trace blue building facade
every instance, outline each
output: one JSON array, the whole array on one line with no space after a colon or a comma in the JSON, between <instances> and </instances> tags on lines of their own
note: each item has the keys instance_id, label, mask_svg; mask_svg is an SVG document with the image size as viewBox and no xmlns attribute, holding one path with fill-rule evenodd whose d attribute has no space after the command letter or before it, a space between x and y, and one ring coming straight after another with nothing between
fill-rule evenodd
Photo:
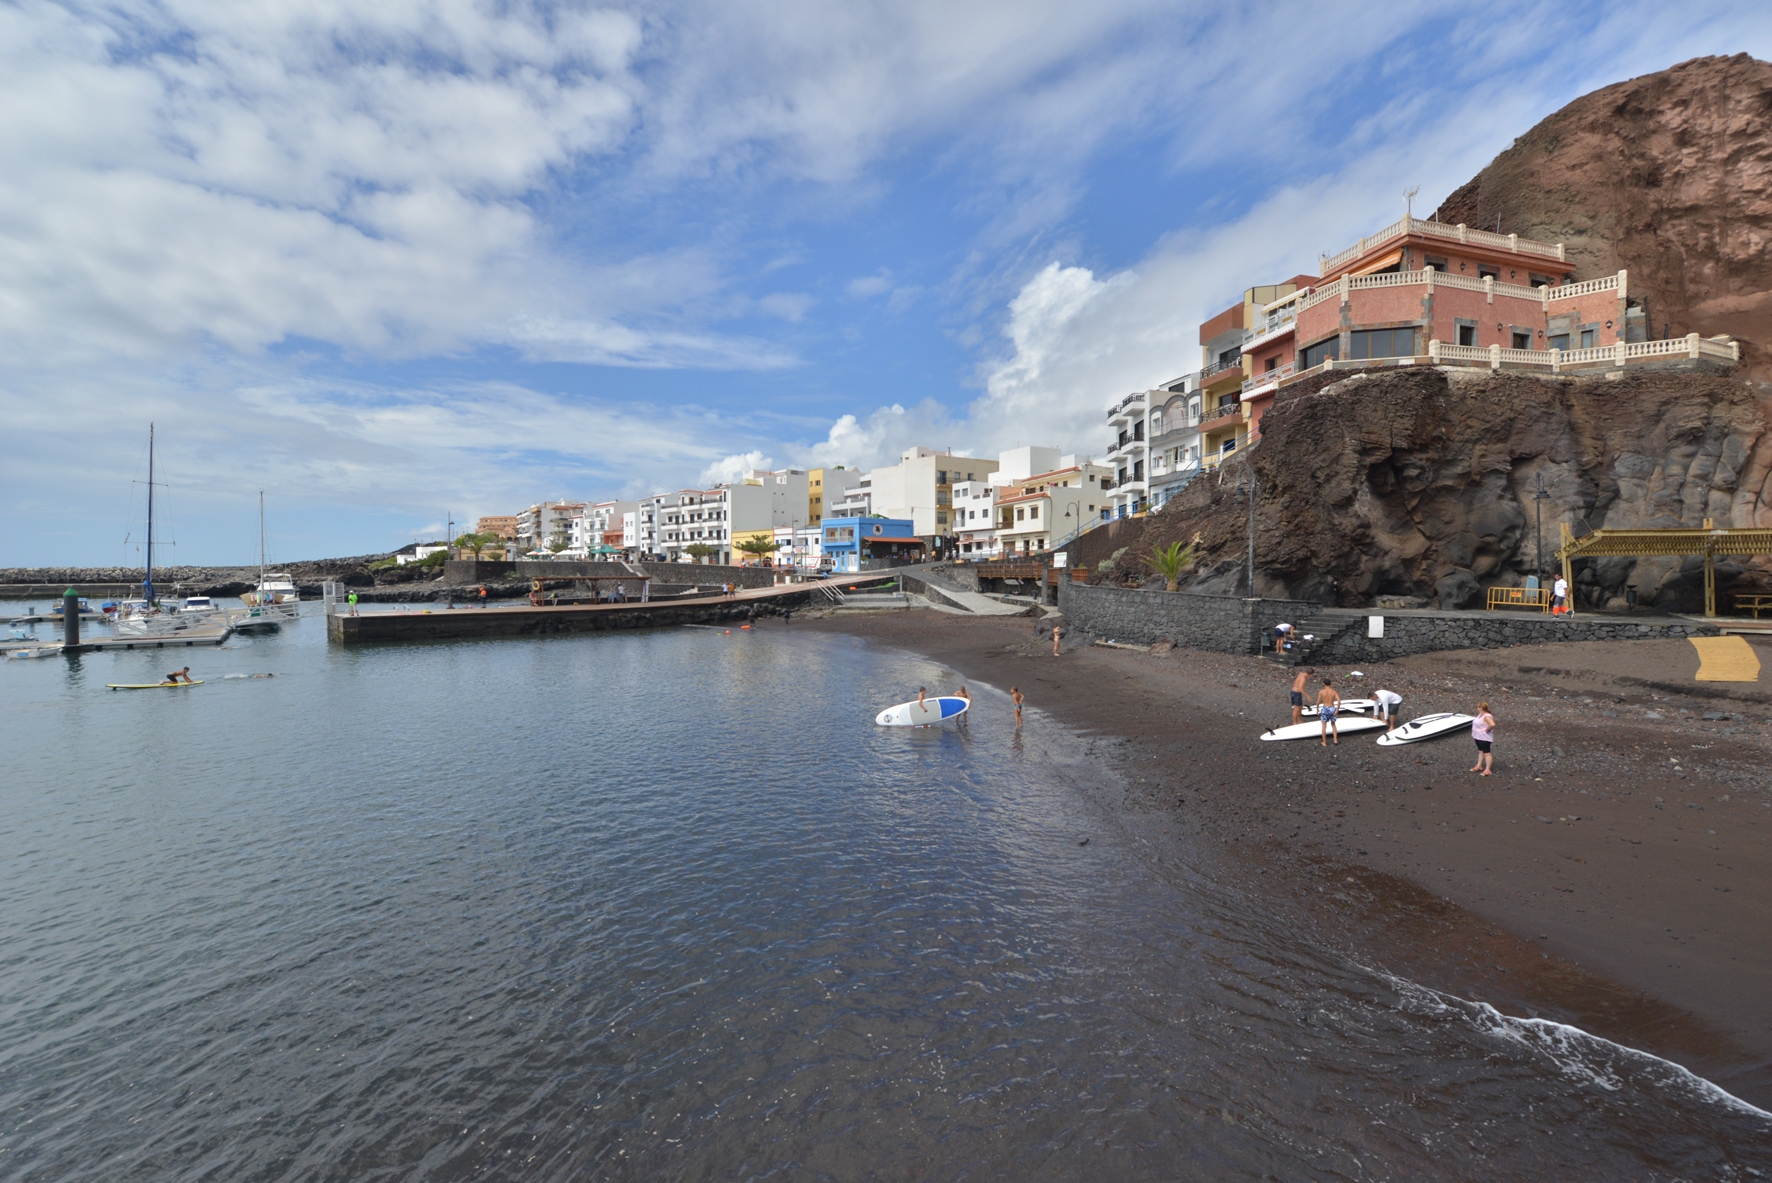
<instances>
[{"instance_id":1,"label":"blue building facade","mask_svg":"<svg viewBox=\"0 0 1772 1183\"><path fill-rule=\"evenodd\" d=\"M914 532L912 520L877 517L838 517L822 519L822 556L832 570L841 573L854 573L865 569L866 564L874 560L892 560L913 561L922 558L925 543Z\"/></svg>"}]
</instances>

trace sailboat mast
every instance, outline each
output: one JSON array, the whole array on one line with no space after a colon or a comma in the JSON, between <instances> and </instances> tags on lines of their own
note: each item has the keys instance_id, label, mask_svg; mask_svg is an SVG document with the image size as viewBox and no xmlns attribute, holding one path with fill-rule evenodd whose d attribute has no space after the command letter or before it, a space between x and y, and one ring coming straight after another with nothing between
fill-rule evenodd
<instances>
[{"instance_id":1,"label":"sailboat mast","mask_svg":"<svg viewBox=\"0 0 1772 1183\"><path fill-rule=\"evenodd\" d=\"M153 525L154 471L154 424L150 422L149 473L147 503L147 524L145 578L143 583L145 599L150 607L154 603L153 580Z\"/></svg>"},{"instance_id":2,"label":"sailboat mast","mask_svg":"<svg viewBox=\"0 0 1772 1183\"><path fill-rule=\"evenodd\" d=\"M262 590L265 572L265 540L264 507L264 493L261 489L259 496L260 507L260 590Z\"/></svg>"}]
</instances>

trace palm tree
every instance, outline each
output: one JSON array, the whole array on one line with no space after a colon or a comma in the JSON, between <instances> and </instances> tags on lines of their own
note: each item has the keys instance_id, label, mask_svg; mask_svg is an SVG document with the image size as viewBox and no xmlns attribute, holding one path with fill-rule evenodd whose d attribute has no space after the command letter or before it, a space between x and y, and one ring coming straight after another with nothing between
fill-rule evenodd
<instances>
[{"instance_id":1,"label":"palm tree","mask_svg":"<svg viewBox=\"0 0 1772 1183\"><path fill-rule=\"evenodd\" d=\"M784 544L773 539L749 538L737 544L737 549L748 555L758 558L772 555Z\"/></svg>"},{"instance_id":2,"label":"palm tree","mask_svg":"<svg viewBox=\"0 0 1772 1183\"><path fill-rule=\"evenodd\" d=\"M1180 574L1193 565L1200 537L1197 533L1192 542L1184 546L1179 540L1164 546L1154 547L1150 560L1153 568L1165 578L1167 591L1174 592L1178 590Z\"/></svg>"}]
</instances>

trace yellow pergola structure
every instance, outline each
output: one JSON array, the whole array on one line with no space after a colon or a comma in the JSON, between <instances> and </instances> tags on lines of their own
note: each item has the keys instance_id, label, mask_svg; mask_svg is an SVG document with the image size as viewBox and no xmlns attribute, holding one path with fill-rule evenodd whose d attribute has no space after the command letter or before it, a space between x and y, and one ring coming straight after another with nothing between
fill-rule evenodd
<instances>
[{"instance_id":1,"label":"yellow pergola structure","mask_svg":"<svg viewBox=\"0 0 1772 1183\"><path fill-rule=\"evenodd\" d=\"M1715 558L1772 554L1772 528L1716 528L1708 517L1701 529L1600 529L1577 537L1566 522L1561 525L1562 545L1558 551L1563 577L1571 587L1570 603L1572 611L1574 583L1572 565L1575 558L1627 557L1703 557L1705 616L1715 618Z\"/></svg>"}]
</instances>

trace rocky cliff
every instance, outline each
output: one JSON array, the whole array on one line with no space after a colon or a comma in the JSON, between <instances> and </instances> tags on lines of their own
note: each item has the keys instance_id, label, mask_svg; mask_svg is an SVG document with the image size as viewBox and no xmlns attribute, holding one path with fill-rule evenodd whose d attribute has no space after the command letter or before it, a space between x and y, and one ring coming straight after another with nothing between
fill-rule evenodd
<instances>
[{"instance_id":1,"label":"rocky cliff","mask_svg":"<svg viewBox=\"0 0 1772 1183\"><path fill-rule=\"evenodd\" d=\"M1446 200L1434 216L1441 221L1514 232L1534 239L1564 242L1582 279L1627 269L1631 294L1645 299L1650 336L1727 333L1743 341L1743 376L1772 381L1772 139L1772 64L1743 55L1699 59L1590 93L1540 122Z\"/></svg>"},{"instance_id":2,"label":"rocky cliff","mask_svg":"<svg viewBox=\"0 0 1772 1183\"><path fill-rule=\"evenodd\" d=\"M1543 479L1543 562L1551 571L1561 522L1585 521L1594 527L1699 527L1707 517L1721 525L1772 526L1772 396L1738 378L1668 371L1631 373L1615 381L1440 370L1425 366L1368 371L1284 398L1263 418L1264 438L1221 472L1200 478L1159 513L1094 531L1073 548L1072 560L1092 567L1118 553L1112 580L1142 576L1152 546L1200 536L1204 559L1189 582L1195 590L1243 595L1248 512L1234 491L1238 478L1252 468L1257 482L1255 542L1257 594L1361 606L1381 596L1415 596L1444 607L1480 606L1482 587L1520 582L1534 567L1538 480ZM1703 602L1697 561L1608 559L1581 566L1577 592L1588 606L1622 606L1626 588L1635 585L1642 603L1692 611ZM1764 567L1718 566L1723 591L1772 590Z\"/></svg>"}]
</instances>

